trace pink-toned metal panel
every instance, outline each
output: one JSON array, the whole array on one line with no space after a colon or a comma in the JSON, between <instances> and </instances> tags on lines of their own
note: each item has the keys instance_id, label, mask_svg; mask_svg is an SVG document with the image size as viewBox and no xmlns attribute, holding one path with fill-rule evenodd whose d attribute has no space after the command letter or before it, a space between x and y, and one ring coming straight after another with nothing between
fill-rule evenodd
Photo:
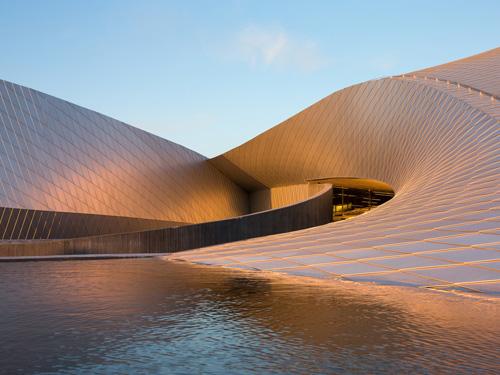
<instances>
[{"instance_id":1,"label":"pink-toned metal panel","mask_svg":"<svg viewBox=\"0 0 500 375\"><path fill-rule=\"evenodd\" d=\"M223 175L202 156L181 146L92 111L28 88L0 80L0 207L6 207L37 210L105 215L190 223L221 219L248 213L248 197L244 191Z\"/></svg>"},{"instance_id":2,"label":"pink-toned metal panel","mask_svg":"<svg viewBox=\"0 0 500 375\"><path fill-rule=\"evenodd\" d=\"M496 48L477 55L437 66L410 73L406 76L411 76L415 75L419 77L436 78L440 80L458 83L469 86L483 92L495 95L498 99L500 95L500 76L498 73L500 70L500 48Z\"/></svg>"}]
</instances>

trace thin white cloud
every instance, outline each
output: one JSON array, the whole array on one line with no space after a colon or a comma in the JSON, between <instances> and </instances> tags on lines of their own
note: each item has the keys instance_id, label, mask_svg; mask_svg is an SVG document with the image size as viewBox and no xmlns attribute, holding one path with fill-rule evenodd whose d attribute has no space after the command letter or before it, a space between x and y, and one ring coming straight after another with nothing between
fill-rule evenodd
<instances>
[{"instance_id":1,"label":"thin white cloud","mask_svg":"<svg viewBox=\"0 0 500 375\"><path fill-rule=\"evenodd\" d=\"M322 54L318 45L314 41L294 35L292 35L281 28L269 28L252 25L243 29L237 34L235 51L238 58L253 67L264 67L291 68L309 72L317 70L326 65L327 60Z\"/></svg>"}]
</instances>

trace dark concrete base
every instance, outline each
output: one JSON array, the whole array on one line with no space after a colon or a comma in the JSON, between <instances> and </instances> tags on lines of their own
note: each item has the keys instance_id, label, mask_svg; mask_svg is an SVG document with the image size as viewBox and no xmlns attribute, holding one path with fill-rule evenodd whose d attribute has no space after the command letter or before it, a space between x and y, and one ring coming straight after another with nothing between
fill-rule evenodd
<instances>
[{"instance_id":1,"label":"dark concrete base","mask_svg":"<svg viewBox=\"0 0 500 375\"><path fill-rule=\"evenodd\" d=\"M229 219L179 227L109 235L57 240L37 240L0 242L0 257L53 256L62 255L155 253L174 252L269 235L293 231L325 224L332 221L332 190L331 185L327 185L320 193L304 201L291 205L275 209Z\"/></svg>"},{"instance_id":2,"label":"dark concrete base","mask_svg":"<svg viewBox=\"0 0 500 375\"><path fill-rule=\"evenodd\" d=\"M40 256L26 256L0 257L0 262L19 262L42 261L65 261L88 260L118 259L150 258L155 257L165 256L172 253L132 253L130 254L92 254L70 255L62 255Z\"/></svg>"}]
</instances>

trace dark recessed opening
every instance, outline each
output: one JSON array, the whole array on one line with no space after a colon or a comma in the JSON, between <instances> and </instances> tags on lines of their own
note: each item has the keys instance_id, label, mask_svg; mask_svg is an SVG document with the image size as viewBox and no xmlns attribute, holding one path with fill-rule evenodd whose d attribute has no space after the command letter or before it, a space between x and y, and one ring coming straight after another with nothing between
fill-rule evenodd
<instances>
[{"instance_id":1,"label":"dark recessed opening","mask_svg":"<svg viewBox=\"0 0 500 375\"><path fill-rule=\"evenodd\" d=\"M340 177L336 178L327 178L312 180L308 181L311 183L328 183L333 185L333 197L332 201L333 219L334 222L348 219L371 210L391 199L394 195L393 189L387 184L378 180L359 178Z\"/></svg>"}]
</instances>

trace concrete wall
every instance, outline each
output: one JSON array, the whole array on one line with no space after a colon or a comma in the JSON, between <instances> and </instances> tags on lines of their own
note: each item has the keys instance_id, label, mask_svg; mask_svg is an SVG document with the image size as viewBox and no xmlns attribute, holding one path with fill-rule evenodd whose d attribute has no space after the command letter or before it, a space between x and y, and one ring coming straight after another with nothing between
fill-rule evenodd
<instances>
[{"instance_id":1,"label":"concrete wall","mask_svg":"<svg viewBox=\"0 0 500 375\"><path fill-rule=\"evenodd\" d=\"M297 230L329 223L332 219L332 186L324 184L321 191L311 198L292 205L266 211L229 219L179 227L120 234L63 240L52 240L8 241L0 242L0 257L13 256L32 256L82 254L135 253L172 252L202 247L229 242Z\"/></svg>"}]
</instances>

